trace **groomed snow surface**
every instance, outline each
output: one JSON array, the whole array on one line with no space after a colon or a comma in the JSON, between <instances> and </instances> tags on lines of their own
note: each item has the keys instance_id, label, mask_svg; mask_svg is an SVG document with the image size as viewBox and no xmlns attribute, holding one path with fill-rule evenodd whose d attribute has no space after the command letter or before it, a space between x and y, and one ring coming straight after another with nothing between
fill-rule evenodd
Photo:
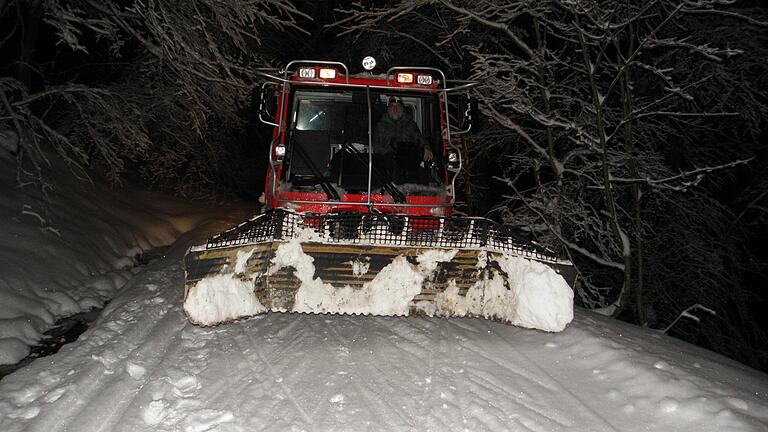
<instances>
[{"instance_id":1,"label":"groomed snow surface","mask_svg":"<svg viewBox=\"0 0 768 432\"><path fill-rule=\"evenodd\" d=\"M768 431L768 386L766 376L722 357L672 339L578 309L573 323L561 333L545 333L479 319L353 316L273 313L219 327L203 328L189 324L180 308L182 277L178 255L146 266L110 304L97 324L57 354L39 360L0 381L0 431L254 431L314 430L625 431Z\"/></svg>"},{"instance_id":2,"label":"groomed snow surface","mask_svg":"<svg viewBox=\"0 0 768 432\"><path fill-rule=\"evenodd\" d=\"M189 324L182 310L183 282L181 259L186 248L220 227L203 224L178 239L162 258L126 272L124 282L97 322L76 341L0 380L0 431L177 431L192 432L215 431L417 430L436 431L768 431L768 376L715 354L662 335L578 309L571 324L560 333L548 333L472 318L385 317L271 313L217 327L203 328ZM50 287L76 300L88 291L89 271L68 280L66 268L99 269L104 238L125 238L130 247L133 228L145 229L142 222L168 204L147 196L147 213L119 211L123 195L105 193L96 197L81 187L59 192L75 216L56 226L70 246L59 246L59 235L49 236L36 220L19 215L26 198L4 183L11 198L3 197L6 220L0 226L3 239L13 239L15 231L35 240L4 246L0 279L5 287L26 280L15 296L46 290L35 281L68 281ZM41 251L51 248L61 254L53 262ZM127 215L123 224L116 215Z\"/></svg>"}]
</instances>

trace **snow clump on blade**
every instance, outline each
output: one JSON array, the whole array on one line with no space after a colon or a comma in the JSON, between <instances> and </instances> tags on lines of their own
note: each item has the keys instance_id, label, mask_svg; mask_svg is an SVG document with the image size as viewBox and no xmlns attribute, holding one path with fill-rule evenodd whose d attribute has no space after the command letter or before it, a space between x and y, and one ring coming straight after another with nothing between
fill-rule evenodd
<instances>
[{"instance_id":1,"label":"snow clump on blade","mask_svg":"<svg viewBox=\"0 0 768 432\"><path fill-rule=\"evenodd\" d=\"M424 281L436 268L438 262L450 261L457 251L447 251L427 250L417 257L418 266L409 263L405 256L400 255L395 258L377 274L373 280L364 284L361 289L354 289L348 286L338 288L315 277L314 259L303 251L298 238L279 246L273 259L270 274L288 265L296 269L295 275L302 283L296 294L293 312L366 314L375 315L408 315L411 301L420 293Z\"/></svg>"},{"instance_id":2,"label":"snow clump on blade","mask_svg":"<svg viewBox=\"0 0 768 432\"><path fill-rule=\"evenodd\" d=\"M523 327L539 329L547 331L562 331L573 319L573 292L562 277L553 271L550 267L535 261L505 255L503 259L498 260L500 267L508 274L508 282L511 288L516 291L517 299L517 312L512 324Z\"/></svg>"},{"instance_id":3,"label":"snow clump on blade","mask_svg":"<svg viewBox=\"0 0 768 432\"><path fill-rule=\"evenodd\" d=\"M255 295L252 282L238 279L231 274L221 274L208 277L201 280L189 290L184 305L184 309L191 321L201 325L213 325L239 318L255 315L268 311L259 301Z\"/></svg>"},{"instance_id":4,"label":"snow clump on blade","mask_svg":"<svg viewBox=\"0 0 768 432\"><path fill-rule=\"evenodd\" d=\"M423 305L423 311L429 315L442 316L481 316L485 318L499 320L518 326L552 332L563 331L573 318L573 292L562 277L546 265L534 261L508 255L502 255L494 257L504 276L493 270L490 278L478 280L465 294L460 296L458 287L453 283L443 292L437 294L434 305ZM484 255L480 255L478 262L487 259Z\"/></svg>"}]
</instances>

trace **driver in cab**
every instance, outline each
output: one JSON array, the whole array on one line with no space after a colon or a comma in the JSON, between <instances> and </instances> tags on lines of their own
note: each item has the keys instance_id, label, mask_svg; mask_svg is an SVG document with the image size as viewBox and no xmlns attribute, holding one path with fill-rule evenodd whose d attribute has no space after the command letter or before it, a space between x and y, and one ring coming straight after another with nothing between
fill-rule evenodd
<instances>
[{"instance_id":1,"label":"driver in cab","mask_svg":"<svg viewBox=\"0 0 768 432\"><path fill-rule=\"evenodd\" d=\"M388 102L387 111L378 123L374 131L373 140L373 152L378 164L395 183L402 183L405 179L406 169L405 165L415 162L420 163L419 159L429 163L433 158L433 154L426 140L422 135L417 125L405 109L401 101L394 97L390 97ZM403 160L403 152L411 153L407 159Z\"/></svg>"}]
</instances>

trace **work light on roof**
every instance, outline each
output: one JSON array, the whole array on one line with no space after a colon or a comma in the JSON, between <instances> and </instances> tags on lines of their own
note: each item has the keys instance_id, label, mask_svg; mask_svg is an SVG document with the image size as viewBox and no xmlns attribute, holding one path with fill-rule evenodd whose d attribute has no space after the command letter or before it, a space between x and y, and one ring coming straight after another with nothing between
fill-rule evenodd
<instances>
[{"instance_id":1,"label":"work light on roof","mask_svg":"<svg viewBox=\"0 0 768 432\"><path fill-rule=\"evenodd\" d=\"M365 70L369 71L375 68L376 64L376 61L374 57L370 56L366 56L362 61L362 64Z\"/></svg>"},{"instance_id":2,"label":"work light on roof","mask_svg":"<svg viewBox=\"0 0 768 432\"><path fill-rule=\"evenodd\" d=\"M396 80L398 83L405 84L410 84L414 82L414 74L412 73L406 73L400 72L402 73L397 73Z\"/></svg>"},{"instance_id":3,"label":"work light on roof","mask_svg":"<svg viewBox=\"0 0 768 432\"><path fill-rule=\"evenodd\" d=\"M321 79L332 79L336 78L336 73L337 73L336 69L328 68L321 68L319 74Z\"/></svg>"},{"instance_id":4,"label":"work light on roof","mask_svg":"<svg viewBox=\"0 0 768 432\"><path fill-rule=\"evenodd\" d=\"M316 76L316 69L314 68L299 68L298 72L301 79L314 79Z\"/></svg>"}]
</instances>

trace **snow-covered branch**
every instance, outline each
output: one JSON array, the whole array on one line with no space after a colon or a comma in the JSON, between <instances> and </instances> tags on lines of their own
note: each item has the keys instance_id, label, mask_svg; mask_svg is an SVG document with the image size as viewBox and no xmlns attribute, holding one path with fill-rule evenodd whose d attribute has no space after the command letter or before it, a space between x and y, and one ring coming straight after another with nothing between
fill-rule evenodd
<instances>
[{"instance_id":1,"label":"snow-covered branch","mask_svg":"<svg viewBox=\"0 0 768 432\"><path fill-rule=\"evenodd\" d=\"M751 162L753 158L738 160L714 166L708 166L686 171L676 175L663 178L622 178L611 176L610 181L617 183L639 183L646 184L650 186L663 186L675 190L683 191L692 186L696 185L704 178L704 174L708 174L746 164ZM683 183L679 186L669 184L678 181ZM692 178L692 180L685 180Z\"/></svg>"},{"instance_id":2,"label":"snow-covered branch","mask_svg":"<svg viewBox=\"0 0 768 432\"><path fill-rule=\"evenodd\" d=\"M696 316L690 313L697 310L707 313L711 315L718 315L715 311L700 304L695 304L690 306L681 312L674 321L661 331L662 333L666 333L674 327L681 319L685 318L690 319L698 323L701 320Z\"/></svg>"}]
</instances>

